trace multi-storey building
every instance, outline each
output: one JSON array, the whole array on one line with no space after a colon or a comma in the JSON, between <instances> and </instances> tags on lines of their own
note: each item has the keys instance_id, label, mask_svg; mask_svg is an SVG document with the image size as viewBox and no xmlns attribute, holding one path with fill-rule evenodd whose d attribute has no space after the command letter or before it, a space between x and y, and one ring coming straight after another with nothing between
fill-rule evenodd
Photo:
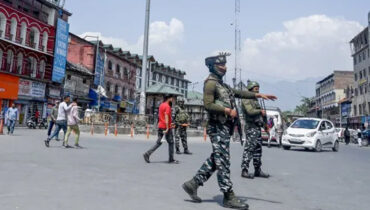
<instances>
[{"instance_id":1,"label":"multi-storey building","mask_svg":"<svg viewBox=\"0 0 370 210\"><path fill-rule=\"evenodd\" d=\"M369 25L353 38L350 42L353 61L354 69L354 76L355 80L354 85L354 96L352 100L352 121L358 124L364 124L369 121L368 117L370 113L370 83L369 79L370 69L370 57L369 38L370 22L370 12L368 18Z\"/></svg>"},{"instance_id":2,"label":"multi-storey building","mask_svg":"<svg viewBox=\"0 0 370 210\"><path fill-rule=\"evenodd\" d=\"M20 111L19 123L24 123L27 118L37 110L40 112L42 117L46 117L46 110L48 99L52 100L52 96L60 97L60 88L57 84L53 85L52 78L56 29L56 25L59 18L67 22L71 14L51 1L41 0L0 0L0 91L0 109L4 109L14 103Z\"/></svg>"},{"instance_id":3,"label":"multi-storey building","mask_svg":"<svg viewBox=\"0 0 370 210\"><path fill-rule=\"evenodd\" d=\"M347 87L353 83L353 71L336 71L331 74L320 81L316 83L316 100L317 116L323 118L329 119L330 120L337 125L341 124L340 123L338 102L345 97L345 91L344 91Z\"/></svg>"}]
</instances>

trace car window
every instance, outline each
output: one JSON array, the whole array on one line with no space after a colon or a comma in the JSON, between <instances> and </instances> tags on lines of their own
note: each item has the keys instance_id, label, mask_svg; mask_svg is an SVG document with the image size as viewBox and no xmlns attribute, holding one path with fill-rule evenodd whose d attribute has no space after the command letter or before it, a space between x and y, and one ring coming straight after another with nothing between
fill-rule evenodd
<instances>
[{"instance_id":1,"label":"car window","mask_svg":"<svg viewBox=\"0 0 370 210\"><path fill-rule=\"evenodd\" d=\"M326 121L325 122L326 130L332 129L333 127L333 126L330 122Z\"/></svg>"},{"instance_id":2,"label":"car window","mask_svg":"<svg viewBox=\"0 0 370 210\"><path fill-rule=\"evenodd\" d=\"M322 130L326 130L326 126L324 121L322 122L321 123L319 129Z\"/></svg>"},{"instance_id":3,"label":"car window","mask_svg":"<svg viewBox=\"0 0 370 210\"><path fill-rule=\"evenodd\" d=\"M315 120L306 119L302 119L300 120L296 120L291 126L291 128L298 128L309 129L313 129L317 128L319 121Z\"/></svg>"}]
</instances>

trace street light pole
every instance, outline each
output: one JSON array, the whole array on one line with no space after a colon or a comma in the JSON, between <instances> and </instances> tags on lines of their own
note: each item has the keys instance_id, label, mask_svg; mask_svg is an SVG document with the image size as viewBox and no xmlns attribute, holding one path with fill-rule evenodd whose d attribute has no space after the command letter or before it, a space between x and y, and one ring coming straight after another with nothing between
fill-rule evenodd
<instances>
[{"instance_id":1,"label":"street light pole","mask_svg":"<svg viewBox=\"0 0 370 210\"><path fill-rule=\"evenodd\" d=\"M146 101L146 77L147 71L146 73L147 67L148 47L149 42L148 37L149 39L149 29L150 9L150 0L147 0L146 3L145 21L144 34L144 42L143 51L142 70L142 83L140 97L140 108L139 112L141 115L145 115Z\"/></svg>"}]
</instances>

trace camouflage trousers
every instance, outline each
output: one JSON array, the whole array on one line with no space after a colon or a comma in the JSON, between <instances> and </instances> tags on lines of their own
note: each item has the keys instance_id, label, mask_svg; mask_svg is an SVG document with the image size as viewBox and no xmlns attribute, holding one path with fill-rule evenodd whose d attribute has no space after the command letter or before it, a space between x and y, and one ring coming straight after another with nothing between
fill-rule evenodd
<instances>
[{"instance_id":1,"label":"camouflage trousers","mask_svg":"<svg viewBox=\"0 0 370 210\"><path fill-rule=\"evenodd\" d=\"M198 184L202 186L204 182L205 182L211 177L213 173L217 170L217 176L218 184L220 188L221 192L228 192L232 190L232 183L230 179L230 134L231 124L226 124L224 125L218 122L213 123L209 123L207 127L207 134L209 135L212 145L213 151L208 159L204 163L198 171L194 177L194 179Z\"/></svg>"},{"instance_id":2,"label":"camouflage trousers","mask_svg":"<svg viewBox=\"0 0 370 210\"><path fill-rule=\"evenodd\" d=\"M187 127L181 126L177 126L175 130L175 142L176 150L179 150L180 148L180 138L184 149L185 150L189 149L188 148L187 143Z\"/></svg>"},{"instance_id":3,"label":"camouflage trousers","mask_svg":"<svg viewBox=\"0 0 370 210\"><path fill-rule=\"evenodd\" d=\"M262 154L262 143L261 132L261 128L257 127L248 127L250 128L245 128L246 140L244 147L244 149L241 166L242 170L248 170L250 161L253 159L253 164L255 168L256 169L260 168L262 164L261 160Z\"/></svg>"}]
</instances>

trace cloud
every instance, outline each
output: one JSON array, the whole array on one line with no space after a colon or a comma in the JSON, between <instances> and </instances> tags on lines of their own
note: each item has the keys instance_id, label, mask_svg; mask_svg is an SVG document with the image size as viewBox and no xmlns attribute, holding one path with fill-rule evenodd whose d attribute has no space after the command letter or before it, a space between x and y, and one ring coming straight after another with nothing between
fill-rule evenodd
<instances>
[{"instance_id":1,"label":"cloud","mask_svg":"<svg viewBox=\"0 0 370 210\"><path fill-rule=\"evenodd\" d=\"M349 42L352 38L364 28L358 22L350 21L340 18L333 18L323 15L311 15L313 16L304 17L284 22L284 31L269 32L259 39L246 39L243 44L241 55L241 64L243 71L243 79L252 78L263 78L267 80L291 80L295 81L314 76L326 76L335 69L342 70L349 70L353 69L350 53Z\"/></svg>"},{"instance_id":2,"label":"cloud","mask_svg":"<svg viewBox=\"0 0 370 210\"><path fill-rule=\"evenodd\" d=\"M172 56L178 52L178 47L181 43L183 39L184 33L184 26L183 22L175 18L172 18L169 23L162 21L155 21L150 24L149 47L149 53L155 55L155 58L165 58L168 56ZM128 50L133 53L142 54L143 46L143 35L141 35L136 43L130 43L123 38L120 38L107 36L100 32L86 32L80 35L80 37L85 37L86 35L99 36L103 43L107 44L111 44L115 47L120 47L124 50ZM93 40L92 38L88 38L89 40Z\"/></svg>"}]
</instances>

